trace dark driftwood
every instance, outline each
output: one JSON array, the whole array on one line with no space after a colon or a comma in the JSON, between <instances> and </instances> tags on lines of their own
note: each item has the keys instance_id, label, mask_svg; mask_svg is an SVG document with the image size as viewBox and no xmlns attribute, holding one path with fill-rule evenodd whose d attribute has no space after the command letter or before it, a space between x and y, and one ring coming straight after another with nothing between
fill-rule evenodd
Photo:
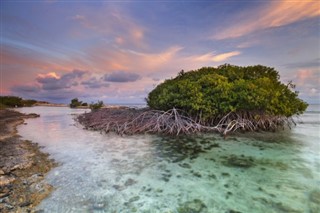
<instances>
[{"instance_id":1,"label":"dark driftwood","mask_svg":"<svg viewBox=\"0 0 320 213\"><path fill-rule=\"evenodd\" d=\"M121 135L126 134L151 133L158 133L175 135L182 134L190 134L200 132L218 132L224 135L238 130L247 131L256 131L260 130L269 131L274 131L281 127L290 126L294 123L293 119L282 116L273 116L258 112L232 112L220 117L216 117L209 122L197 121L182 111L175 108L167 111L163 111L147 109L117 108L107 108L83 114L78 117L78 121L87 129L97 130L107 132L114 132Z\"/></svg>"}]
</instances>

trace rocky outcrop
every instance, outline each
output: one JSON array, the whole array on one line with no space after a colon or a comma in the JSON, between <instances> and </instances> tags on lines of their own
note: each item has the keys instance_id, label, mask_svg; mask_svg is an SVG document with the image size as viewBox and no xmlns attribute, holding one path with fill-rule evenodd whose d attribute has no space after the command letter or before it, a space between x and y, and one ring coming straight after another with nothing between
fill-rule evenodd
<instances>
[{"instance_id":1,"label":"rocky outcrop","mask_svg":"<svg viewBox=\"0 0 320 213\"><path fill-rule=\"evenodd\" d=\"M31 118L38 117L38 115L32 114L27 115L9 110L0 110L0 212L33 212L34 207L51 192L53 188L44 181L44 175L56 164L51 160L49 159L47 154L40 152L38 145L26 140L22 140L18 134L17 136L16 126L23 123L25 118Z\"/></svg>"}]
</instances>

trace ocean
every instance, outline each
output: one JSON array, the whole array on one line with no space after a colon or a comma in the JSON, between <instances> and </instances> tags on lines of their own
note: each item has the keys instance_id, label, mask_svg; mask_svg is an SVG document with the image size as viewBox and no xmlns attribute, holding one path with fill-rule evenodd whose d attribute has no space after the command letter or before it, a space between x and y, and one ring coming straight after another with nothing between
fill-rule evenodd
<instances>
[{"instance_id":1,"label":"ocean","mask_svg":"<svg viewBox=\"0 0 320 213\"><path fill-rule=\"evenodd\" d=\"M36 207L43 212L135 212L166 213L206 212L210 213L231 212L255 213L264 212L320 212L320 105L310 105L306 113L295 119L298 126L276 132L239 133L231 135L225 139L215 133L176 137L149 135L120 136L85 130L73 119L77 114L86 112L82 109L72 109L64 107L34 107L17 109L21 112L41 114L39 118L26 120L27 125L19 125L18 132L24 138L37 143L60 165L48 173L45 180L55 187L55 191Z\"/></svg>"}]
</instances>

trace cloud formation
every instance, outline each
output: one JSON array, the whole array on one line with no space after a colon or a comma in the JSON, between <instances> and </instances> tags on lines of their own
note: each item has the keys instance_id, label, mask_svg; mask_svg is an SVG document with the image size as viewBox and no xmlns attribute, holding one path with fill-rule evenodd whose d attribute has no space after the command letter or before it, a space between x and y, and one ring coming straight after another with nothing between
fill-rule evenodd
<instances>
[{"instance_id":1,"label":"cloud formation","mask_svg":"<svg viewBox=\"0 0 320 213\"><path fill-rule=\"evenodd\" d=\"M313 68L320 67L320 58L315 58L315 59L307 61L302 62L298 62L288 63L284 65L287 68Z\"/></svg>"},{"instance_id":2,"label":"cloud formation","mask_svg":"<svg viewBox=\"0 0 320 213\"><path fill-rule=\"evenodd\" d=\"M99 80L95 77L93 77L89 79L81 82L81 84L85 86L86 88L97 89L102 87L106 87L111 86L108 83L104 82L103 78L100 78Z\"/></svg>"},{"instance_id":3,"label":"cloud formation","mask_svg":"<svg viewBox=\"0 0 320 213\"><path fill-rule=\"evenodd\" d=\"M82 77L86 72L86 71L77 70L73 70L72 72L65 74L60 77L55 73L41 74L40 73L36 79L37 82L41 84L41 88L44 90L57 90L62 89L69 88L73 86L77 86L78 84L79 83L75 80Z\"/></svg>"},{"instance_id":4,"label":"cloud formation","mask_svg":"<svg viewBox=\"0 0 320 213\"><path fill-rule=\"evenodd\" d=\"M40 91L42 89L38 86L32 85L15 85L17 86L13 86L11 89L11 91L18 93L35 93Z\"/></svg>"},{"instance_id":5,"label":"cloud formation","mask_svg":"<svg viewBox=\"0 0 320 213\"><path fill-rule=\"evenodd\" d=\"M240 37L253 32L269 28L278 27L293 23L302 20L310 18L320 16L319 2L315 0L316 1L292 1L284 0L282 1L270 1L268 5L257 9L257 11L244 11L237 19L237 21L233 20L234 24L229 27L224 29L213 36L214 39L224 39Z\"/></svg>"},{"instance_id":6,"label":"cloud formation","mask_svg":"<svg viewBox=\"0 0 320 213\"><path fill-rule=\"evenodd\" d=\"M135 73L131 73L122 71L115 71L110 74L106 74L104 77L104 80L108 82L115 82L120 83L129 82L133 82L138 80L142 77L141 76Z\"/></svg>"},{"instance_id":7,"label":"cloud formation","mask_svg":"<svg viewBox=\"0 0 320 213\"><path fill-rule=\"evenodd\" d=\"M87 30L92 32L85 34L89 37L92 35L96 36L98 34L106 37L109 43L111 41L120 46L127 45L137 47L145 47L144 38L144 27L135 22L135 19L129 15L130 13L123 8L118 7L111 3L106 2L106 7L95 8L94 10L88 8L84 10L79 14L74 15L71 19L79 23L83 28L74 28L73 33L76 37L81 34L84 35L83 30Z\"/></svg>"},{"instance_id":8,"label":"cloud formation","mask_svg":"<svg viewBox=\"0 0 320 213\"><path fill-rule=\"evenodd\" d=\"M234 56L240 55L242 53L238 51L231 51L233 52L228 52L220 54L208 53L203 55L197 56L193 56L193 60L195 61L206 62L212 61L213 62L220 62L225 61L230 58Z\"/></svg>"}]
</instances>

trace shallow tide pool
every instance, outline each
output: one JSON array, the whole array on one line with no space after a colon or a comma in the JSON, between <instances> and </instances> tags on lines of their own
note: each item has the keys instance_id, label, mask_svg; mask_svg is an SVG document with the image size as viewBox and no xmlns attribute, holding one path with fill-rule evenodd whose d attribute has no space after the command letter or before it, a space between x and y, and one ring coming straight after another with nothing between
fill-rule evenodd
<instances>
[{"instance_id":1,"label":"shallow tide pool","mask_svg":"<svg viewBox=\"0 0 320 213\"><path fill-rule=\"evenodd\" d=\"M42 146L44 151L49 153L60 165L49 172L45 179L55 187L55 191L36 208L45 212L146 212L154 213L173 212L181 213L198 212L218 213L223 212L315 212L320 212L320 116L318 107L306 113L299 119L298 126L290 130L281 131L276 133L256 133L232 135L225 140L217 134L204 134L196 136L164 137L149 135L121 136L84 130L74 119L75 115L85 111L59 107L34 107L18 109L22 112L40 114L39 118L26 120L27 125L21 125L18 129L20 135Z\"/></svg>"}]
</instances>

